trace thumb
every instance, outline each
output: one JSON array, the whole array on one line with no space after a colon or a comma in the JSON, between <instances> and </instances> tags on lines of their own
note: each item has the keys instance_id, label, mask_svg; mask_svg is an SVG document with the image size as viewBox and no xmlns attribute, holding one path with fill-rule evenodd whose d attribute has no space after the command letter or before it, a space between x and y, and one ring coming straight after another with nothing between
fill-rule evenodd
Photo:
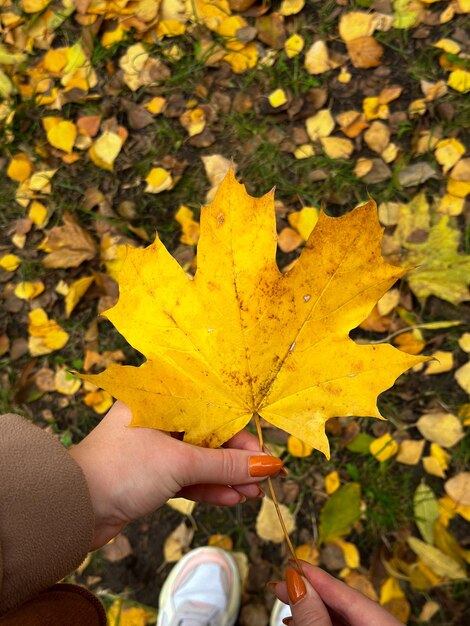
<instances>
[{"instance_id":1,"label":"thumb","mask_svg":"<svg viewBox=\"0 0 470 626\"><path fill-rule=\"evenodd\" d=\"M278 458L246 450L230 449L210 449L184 444L180 444L185 446L184 454L180 455L183 461L180 465L179 478L183 486L201 483L228 485L234 486L259 482L267 477L278 473L283 466L283 462Z\"/></svg>"},{"instance_id":2,"label":"thumb","mask_svg":"<svg viewBox=\"0 0 470 626\"><path fill-rule=\"evenodd\" d=\"M300 576L298 572L292 568L286 568L286 575L287 591L291 608L293 620L295 626L306 626L312 624L316 626L333 626L328 611L321 598L311 585L306 578Z\"/></svg>"}]
</instances>

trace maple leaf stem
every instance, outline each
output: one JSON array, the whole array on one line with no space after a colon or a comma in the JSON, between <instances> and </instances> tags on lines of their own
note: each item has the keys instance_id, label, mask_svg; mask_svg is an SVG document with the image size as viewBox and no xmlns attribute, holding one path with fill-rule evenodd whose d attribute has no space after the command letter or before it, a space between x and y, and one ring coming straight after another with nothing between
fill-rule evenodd
<instances>
[{"instance_id":1,"label":"maple leaf stem","mask_svg":"<svg viewBox=\"0 0 470 626\"><path fill-rule=\"evenodd\" d=\"M295 550L288 533L285 524L279 505L279 503L270 477L267 477L267 481L270 493L286 542L300 574L303 574L303 569L296 555ZM259 441L260 450L265 451L266 447L264 443L259 414L256 411L253 415Z\"/></svg>"}]
</instances>

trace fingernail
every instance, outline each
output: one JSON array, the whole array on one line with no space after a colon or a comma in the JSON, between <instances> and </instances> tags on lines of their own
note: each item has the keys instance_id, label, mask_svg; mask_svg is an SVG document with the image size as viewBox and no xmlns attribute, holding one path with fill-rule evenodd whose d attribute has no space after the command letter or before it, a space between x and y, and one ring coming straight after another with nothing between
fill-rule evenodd
<instances>
[{"instance_id":1,"label":"fingernail","mask_svg":"<svg viewBox=\"0 0 470 626\"><path fill-rule=\"evenodd\" d=\"M287 590L289 598L292 604L294 604L301 600L306 594L306 587L304 582L301 577L295 569L291 568L287 568L285 574L286 576Z\"/></svg>"},{"instance_id":2,"label":"fingernail","mask_svg":"<svg viewBox=\"0 0 470 626\"><path fill-rule=\"evenodd\" d=\"M253 477L271 476L279 472L283 466L282 460L278 458L270 456L254 456L250 458L249 467L250 475Z\"/></svg>"},{"instance_id":3,"label":"fingernail","mask_svg":"<svg viewBox=\"0 0 470 626\"><path fill-rule=\"evenodd\" d=\"M277 585L278 584L283 581L268 581L266 584L267 587L272 591L274 591Z\"/></svg>"},{"instance_id":4,"label":"fingernail","mask_svg":"<svg viewBox=\"0 0 470 626\"><path fill-rule=\"evenodd\" d=\"M242 504L246 502L247 500L246 496L240 494L239 504Z\"/></svg>"},{"instance_id":5,"label":"fingernail","mask_svg":"<svg viewBox=\"0 0 470 626\"><path fill-rule=\"evenodd\" d=\"M289 626L293 620L293 618L294 617L291 616L283 618L282 622L287 626Z\"/></svg>"},{"instance_id":6,"label":"fingernail","mask_svg":"<svg viewBox=\"0 0 470 626\"><path fill-rule=\"evenodd\" d=\"M258 485L257 484L259 491L258 498L261 498L265 496L265 491Z\"/></svg>"}]
</instances>

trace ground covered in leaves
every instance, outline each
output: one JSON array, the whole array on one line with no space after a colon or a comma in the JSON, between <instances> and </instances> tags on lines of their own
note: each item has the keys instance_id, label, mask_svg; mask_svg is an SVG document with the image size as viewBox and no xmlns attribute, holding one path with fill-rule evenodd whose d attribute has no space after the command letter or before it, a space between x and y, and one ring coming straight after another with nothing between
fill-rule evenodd
<instances>
[{"instance_id":1,"label":"ground covered in leaves","mask_svg":"<svg viewBox=\"0 0 470 626\"><path fill-rule=\"evenodd\" d=\"M279 267L292 268L322 209L332 216L342 215L370 194L376 201L384 233L383 254L390 263L405 263L416 268L387 293L352 337L358 342L390 342L406 352L435 356L434 360L400 377L393 389L381 395L378 406L389 421L343 418L328 421L331 459L266 424L265 439L289 467L289 477L276 479L275 486L301 557L319 564L378 600L404 622L454 625L469 623L466 575L470 551L469 444L465 432L470 420L470 326L469 293L470 264L468 127L470 78L469 37L464 28L470 8L469 1L363 0L257 2L253 0L70 1L0 0L0 139L1 145L0 350L2 411L15 410L58 436L66 447L81 439L113 402L108 394L69 375L70 368L95 373L114 361L139 364L143 361L99 314L114 304L118 294L116 276L127 245L142 247L152 241L156 232L188 273L195 272L200 206L211 200L231 161L251 194L260 195L275 186ZM152 624L160 587L173 562L188 548L212 543L233 551L245 581L240 624L266 625L273 600L264 583L281 575L288 556L268 503L249 502L230 511L175 503L136 525L87 560L73 577L96 592L110 608L110 624Z\"/></svg>"}]
</instances>

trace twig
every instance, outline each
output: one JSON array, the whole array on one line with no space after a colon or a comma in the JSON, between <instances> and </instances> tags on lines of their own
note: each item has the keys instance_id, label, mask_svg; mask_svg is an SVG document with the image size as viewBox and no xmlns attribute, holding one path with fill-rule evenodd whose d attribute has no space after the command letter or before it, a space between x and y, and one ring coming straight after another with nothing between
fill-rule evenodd
<instances>
[{"instance_id":1,"label":"twig","mask_svg":"<svg viewBox=\"0 0 470 626\"><path fill-rule=\"evenodd\" d=\"M270 493L285 539L293 559L298 569L299 573L303 575L303 569L296 555L294 547L291 541L280 509L278 500L274 490L271 478L267 476L267 480ZM265 449L259 415L256 411L253 416L259 440L260 450Z\"/></svg>"}]
</instances>

